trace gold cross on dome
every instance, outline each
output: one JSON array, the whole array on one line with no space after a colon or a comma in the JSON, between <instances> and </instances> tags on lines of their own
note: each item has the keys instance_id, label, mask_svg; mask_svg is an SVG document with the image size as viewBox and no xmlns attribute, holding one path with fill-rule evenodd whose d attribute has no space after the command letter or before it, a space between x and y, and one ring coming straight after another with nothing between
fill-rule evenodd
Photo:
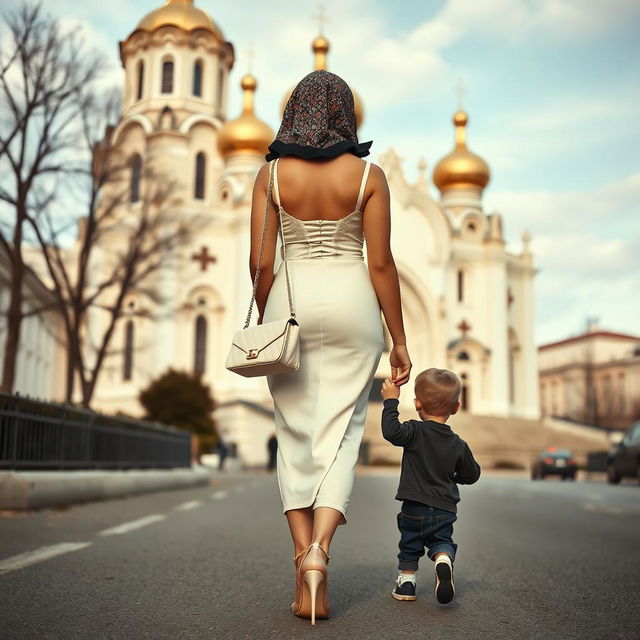
<instances>
[{"instance_id":1,"label":"gold cross on dome","mask_svg":"<svg viewBox=\"0 0 640 640\"><path fill-rule=\"evenodd\" d=\"M323 22L328 22L331 20L324 14L324 4L320 3L319 6L319 14L316 16L312 16L313 19L317 19L319 24L319 34L323 36Z\"/></svg>"},{"instance_id":2,"label":"gold cross on dome","mask_svg":"<svg viewBox=\"0 0 640 640\"><path fill-rule=\"evenodd\" d=\"M471 325L468 324L464 318L457 326L457 328L461 330L463 337L466 337L467 332L472 328Z\"/></svg>"},{"instance_id":3,"label":"gold cross on dome","mask_svg":"<svg viewBox=\"0 0 640 640\"><path fill-rule=\"evenodd\" d=\"M201 271L206 271L209 263L214 263L217 261L215 257L208 254L208 249L206 246L202 246L200 252L192 254L191 258L192 260L200 262Z\"/></svg>"},{"instance_id":4,"label":"gold cross on dome","mask_svg":"<svg viewBox=\"0 0 640 640\"><path fill-rule=\"evenodd\" d=\"M252 73L252 67L253 59L255 55L255 52L253 48L253 41L251 41L250 44L249 48L247 50L246 54L248 61L247 65L248 69L247 68L247 73Z\"/></svg>"},{"instance_id":5,"label":"gold cross on dome","mask_svg":"<svg viewBox=\"0 0 640 640\"><path fill-rule=\"evenodd\" d=\"M462 101L463 97L466 92L462 79L459 77L457 83L454 89L454 93L456 94L457 98L457 109L462 111Z\"/></svg>"}]
</instances>

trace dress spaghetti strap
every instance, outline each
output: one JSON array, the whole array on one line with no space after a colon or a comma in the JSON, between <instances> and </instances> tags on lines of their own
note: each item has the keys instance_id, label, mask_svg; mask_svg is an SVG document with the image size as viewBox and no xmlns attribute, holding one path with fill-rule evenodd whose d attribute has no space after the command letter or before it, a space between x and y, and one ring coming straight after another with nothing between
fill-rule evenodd
<instances>
[{"instance_id":1,"label":"dress spaghetti strap","mask_svg":"<svg viewBox=\"0 0 640 640\"><path fill-rule=\"evenodd\" d=\"M273 172L274 170L274 185L273 183L274 191L275 201L279 208L281 206L280 201L280 197L278 183L278 172L277 174L279 156L273 161L274 163Z\"/></svg>"},{"instance_id":2,"label":"dress spaghetti strap","mask_svg":"<svg viewBox=\"0 0 640 640\"><path fill-rule=\"evenodd\" d=\"M360 211L360 209L367 179L370 167L370 161L366 161L366 163L361 182L360 187L358 198L356 206L356 210Z\"/></svg>"}]
</instances>

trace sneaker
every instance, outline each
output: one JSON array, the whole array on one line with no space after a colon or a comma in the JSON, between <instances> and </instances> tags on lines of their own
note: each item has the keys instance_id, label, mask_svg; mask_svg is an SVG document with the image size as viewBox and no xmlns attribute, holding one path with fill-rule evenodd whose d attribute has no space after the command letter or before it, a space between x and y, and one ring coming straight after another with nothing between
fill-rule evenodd
<instances>
[{"instance_id":1,"label":"sneaker","mask_svg":"<svg viewBox=\"0 0 640 640\"><path fill-rule=\"evenodd\" d=\"M444 604L450 603L453 599L455 594L455 590L453 580L453 571L450 557L446 555L441 555L436 559L435 566L435 574L436 578L435 593L437 599L439 603Z\"/></svg>"},{"instance_id":2,"label":"sneaker","mask_svg":"<svg viewBox=\"0 0 640 640\"><path fill-rule=\"evenodd\" d=\"M416 600L415 591L415 583L410 580L402 581L402 576L398 576L395 587L391 594L396 600L403 600L412 601Z\"/></svg>"}]
</instances>

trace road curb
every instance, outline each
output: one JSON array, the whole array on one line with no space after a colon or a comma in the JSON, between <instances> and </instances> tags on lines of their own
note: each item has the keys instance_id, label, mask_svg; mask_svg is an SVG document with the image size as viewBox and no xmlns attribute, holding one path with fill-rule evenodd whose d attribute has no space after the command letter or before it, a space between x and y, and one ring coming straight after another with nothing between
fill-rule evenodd
<instances>
[{"instance_id":1,"label":"road curb","mask_svg":"<svg viewBox=\"0 0 640 640\"><path fill-rule=\"evenodd\" d=\"M209 483L211 476L209 469L199 465L190 467L143 470L120 470L116 471L96 470L42 471L16 471L0 472L0 509L20 510L62 505L94 500L98 500L161 490L188 487Z\"/></svg>"}]
</instances>

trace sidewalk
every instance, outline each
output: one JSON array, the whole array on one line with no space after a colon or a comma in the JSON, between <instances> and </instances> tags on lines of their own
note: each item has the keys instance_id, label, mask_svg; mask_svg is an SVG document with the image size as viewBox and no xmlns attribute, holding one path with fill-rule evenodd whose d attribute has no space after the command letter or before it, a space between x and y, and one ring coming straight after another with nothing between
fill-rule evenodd
<instances>
[{"instance_id":1,"label":"sidewalk","mask_svg":"<svg viewBox=\"0 0 640 640\"><path fill-rule=\"evenodd\" d=\"M163 469L133 470L96 470L42 471L0 471L0 509L15 510L34 509L116 497L126 495L207 484L211 482L212 474L210 468L196 464L191 467L180 467Z\"/></svg>"}]
</instances>

